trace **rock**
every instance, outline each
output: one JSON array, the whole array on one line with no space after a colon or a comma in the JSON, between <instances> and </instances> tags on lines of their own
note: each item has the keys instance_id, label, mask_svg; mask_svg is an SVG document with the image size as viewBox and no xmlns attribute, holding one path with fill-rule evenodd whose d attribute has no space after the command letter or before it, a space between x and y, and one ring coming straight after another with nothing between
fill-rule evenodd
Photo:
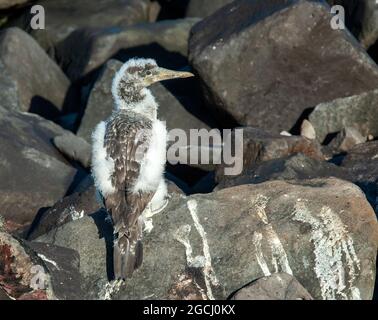
<instances>
[{"instance_id":1,"label":"rock","mask_svg":"<svg viewBox=\"0 0 378 320\"><path fill-rule=\"evenodd\" d=\"M46 300L55 298L54 294L52 290L51 278L46 267L41 259L23 241L19 240L4 232L0 232L0 288L4 290L7 296L13 299L24 300Z\"/></svg>"},{"instance_id":2,"label":"rock","mask_svg":"<svg viewBox=\"0 0 378 320\"><path fill-rule=\"evenodd\" d=\"M144 261L142 266L125 284L113 283L106 285L106 258L111 250L112 230L102 217L97 217L95 221L89 217L70 222L37 240L76 249L81 258L81 272L93 280L91 293L101 298L124 299L165 299L206 298L225 299L238 289L264 276L279 272L291 274L302 284L315 299L371 299L374 287L376 254L378 243L378 226L375 214L358 187L350 183L335 179L315 179L298 182L273 181L255 185L245 185L226 189L206 195L196 195L189 197L173 196L165 210L152 218L153 228L151 232L144 235ZM98 228L100 233L107 241L99 239Z\"/></svg>"},{"instance_id":3,"label":"rock","mask_svg":"<svg viewBox=\"0 0 378 320\"><path fill-rule=\"evenodd\" d=\"M55 246L49 244L26 242L13 237L6 233L0 231L0 287L4 292L6 297L19 300L53 300L57 299L64 300L83 299L84 293L82 286L83 282L78 270L79 266L79 255L73 250Z\"/></svg>"},{"instance_id":4,"label":"rock","mask_svg":"<svg viewBox=\"0 0 378 320\"><path fill-rule=\"evenodd\" d=\"M134 26L120 28L92 29L84 29L75 31L63 42L57 48L57 59L62 67L71 79L75 80L81 78L102 65L109 59L113 57L126 56L123 60L125 61L134 56L155 58L160 66L175 67L184 65L188 49L188 42L189 32L192 27L200 19L194 18L176 20L160 21L156 23L141 24Z\"/></svg>"},{"instance_id":5,"label":"rock","mask_svg":"<svg viewBox=\"0 0 378 320\"><path fill-rule=\"evenodd\" d=\"M1 105L8 109L33 112L50 119L57 117L65 105L66 95L70 85L70 81L59 68L27 33L17 28L4 29L0 33L0 97Z\"/></svg>"},{"instance_id":6,"label":"rock","mask_svg":"<svg viewBox=\"0 0 378 320\"><path fill-rule=\"evenodd\" d=\"M322 142L326 137L329 134L341 131L344 127L355 127L363 136L367 136L370 134L374 136L378 136L378 112L376 106L378 103L378 89L360 94L343 98L336 99L329 102L325 102L317 105L309 117L310 121L314 127L317 134L318 141Z\"/></svg>"},{"instance_id":7,"label":"rock","mask_svg":"<svg viewBox=\"0 0 378 320\"><path fill-rule=\"evenodd\" d=\"M7 9L12 8L10 7L15 7L26 4L28 2L30 2L30 0L0 0L0 10Z\"/></svg>"},{"instance_id":8,"label":"rock","mask_svg":"<svg viewBox=\"0 0 378 320\"><path fill-rule=\"evenodd\" d=\"M218 190L244 184L256 184L268 181L281 180L302 180L318 178L322 178L335 177L346 180L353 181L352 177L345 168L341 168L334 164L311 158L310 158L300 153L285 157L266 161L256 164L250 167L242 174L235 176L223 176L217 180L218 184L216 188Z\"/></svg>"},{"instance_id":9,"label":"rock","mask_svg":"<svg viewBox=\"0 0 378 320\"><path fill-rule=\"evenodd\" d=\"M96 294L108 281L107 268L107 264L111 263L112 257L110 250L112 247L113 235L113 231L110 219L106 220L107 215L104 210L99 212L91 216L85 216L82 218L62 225L58 228L51 231L47 234L36 239L37 242L42 242L73 249L79 253L80 257L80 273L83 277L86 284L87 296L91 299L96 298Z\"/></svg>"},{"instance_id":10,"label":"rock","mask_svg":"<svg viewBox=\"0 0 378 320\"><path fill-rule=\"evenodd\" d=\"M232 2L234 0L214 0L210 1L194 0L190 0L188 6L186 15L189 17L202 17L202 18L210 15L222 7Z\"/></svg>"},{"instance_id":11,"label":"rock","mask_svg":"<svg viewBox=\"0 0 378 320\"><path fill-rule=\"evenodd\" d=\"M260 278L249 285L236 292L230 300L314 300L308 292L292 275L284 273L275 273L269 276Z\"/></svg>"},{"instance_id":12,"label":"rock","mask_svg":"<svg viewBox=\"0 0 378 320\"><path fill-rule=\"evenodd\" d=\"M65 156L72 161L76 161L80 163L84 168L90 168L91 156L91 146L86 140L71 133L68 133L61 136L58 136L53 139L53 142L56 148Z\"/></svg>"},{"instance_id":13,"label":"rock","mask_svg":"<svg viewBox=\"0 0 378 320\"><path fill-rule=\"evenodd\" d=\"M347 127L342 130L331 142L327 147L329 147L333 149L334 150L338 150L335 152L346 152L353 148L355 145L366 142L367 138L361 135L361 133L356 129L352 127Z\"/></svg>"},{"instance_id":14,"label":"rock","mask_svg":"<svg viewBox=\"0 0 378 320\"><path fill-rule=\"evenodd\" d=\"M301 133L300 135L311 140L315 140L316 138L316 133L314 128L311 123L307 120L306 119L302 122L301 129Z\"/></svg>"},{"instance_id":15,"label":"rock","mask_svg":"<svg viewBox=\"0 0 378 320\"><path fill-rule=\"evenodd\" d=\"M284 157L294 154L301 153L318 160L323 160L324 157L320 149L320 145L315 141L299 136L287 136L271 134L260 129L250 127L238 128L236 129L243 129L242 150L240 150L240 155L236 155L237 160L241 163L240 156L243 151L243 173L249 168L261 162ZM222 163L216 170L216 179L218 182L222 180L225 174L225 169L229 166ZM231 141L236 141L235 131L232 131ZM228 143L226 138L225 143Z\"/></svg>"},{"instance_id":16,"label":"rock","mask_svg":"<svg viewBox=\"0 0 378 320\"><path fill-rule=\"evenodd\" d=\"M76 170L70 166L53 146L51 140L58 135L63 135L66 131L55 124L36 115L5 110L0 107L0 164L0 200L1 214L5 220L6 229L13 232L25 230L34 219L38 211L52 205L66 193L76 174Z\"/></svg>"},{"instance_id":17,"label":"rock","mask_svg":"<svg viewBox=\"0 0 378 320\"><path fill-rule=\"evenodd\" d=\"M357 145L351 149L343 160L341 164L342 167L347 169L353 177L356 184L360 186L364 190L369 201L372 205L378 215L378 141L373 141Z\"/></svg>"},{"instance_id":18,"label":"rock","mask_svg":"<svg viewBox=\"0 0 378 320\"><path fill-rule=\"evenodd\" d=\"M377 4L376 0L360 0L356 1L352 0L326 0L332 5L342 5L345 9L346 13L345 22L347 27L356 37L362 44L366 49L373 44L378 40L378 19Z\"/></svg>"},{"instance_id":19,"label":"rock","mask_svg":"<svg viewBox=\"0 0 378 320\"><path fill-rule=\"evenodd\" d=\"M269 130L274 133L296 129L297 124L309 110L318 104L340 98L363 93L376 88L378 84L378 67L346 30L332 30L330 25L331 15L328 5L315 1L260 1L238 0L227 6L195 25L192 30L189 45L189 60L202 81L204 92L209 106L214 109L224 126L228 126L231 118L241 125L249 125ZM317 128L310 118L317 132Z\"/></svg>"},{"instance_id":20,"label":"rock","mask_svg":"<svg viewBox=\"0 0 378 320\"><path fill-rule=\"evenodd\" d=\"M84 138L86 141L91 142L91 134L97 124L110 116L114 108L114 104L111 92L111 85L114 75L121 67L122 63L115 60L111 60L106 65L101 75L95 84L91 92L85 112L78 131L78 136ZM197 113L200 106L191 103L192 109L187 110L182 103L161 84L157 83L150 88L159 105L159 118L167 122L168 129L179 128L188 131L191 129L210 128L205 124L190 112ZM190 98L191 93L187 92L188 97Z\"/></svg>"},{"instance_id":21,"label":"rock","mask_svg":"<svg viewBox=\"0 0 378 320\"><path fill-rule=\"evenodd\" d=\"M83 279L79 271L80 261L79 254L74 250L43 243L35 242L27 242L28 246L37 253L38 257L41 258L44 263L51 278L52 289L56 298L60 300L83 300L86 296Z\"/></svg>"},{"instance_id":22,"label":"rock","mask_svg":"<svg viewBox=\"0 0 378 320\"><path fill-rule=\"evenodd\" d=\"M30 26L30 21L32 17L30 13L30 9L25 10L22 15L10 21L9 25L17 26L30 32L33 37L37 40L44 49L50 51L50 55L54 55L54 46L62 41L74 31L81 28L88 27L94 27L98 28L109 27L117 28L149 21L149 10L150 4L148 0L83 0L79 1L61 0L56 0L52 1L46 0L41 0L34 3L44 7L46 16L47 15L45 29L41 30L33 30Z\"/></svg>"},{"instance_id":23,"label":"rock","mask_svg":"<svg viewBox=\"0 0 378 320\"><path fill-rule=\"evenodd\" d=\"M96 191L93 184L89 188L82 192L78 192L59 200L56 204L41 215L36 221L34 227L28 235L28 239L32 240L53 230L71 221L74 221L82 218L85 216L93 214L100 210L102 208L100 197L96 195Z\"/></svg>"}]
</instances>

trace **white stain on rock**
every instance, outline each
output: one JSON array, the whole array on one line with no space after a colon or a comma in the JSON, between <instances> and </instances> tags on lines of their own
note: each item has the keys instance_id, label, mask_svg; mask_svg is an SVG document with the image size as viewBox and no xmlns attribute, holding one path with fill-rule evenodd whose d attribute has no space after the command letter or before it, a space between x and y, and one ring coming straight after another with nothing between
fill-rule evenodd
<instances>
[{"instance_id":1,"label":"white stain on rock","mask_svg":"<svg viewBox=\"0 0 378 320\"><path fill-rule=\"evenodd\" d=\"M79 212L72 206L70 206L69 209L69 213L73 221L78 220L84 217L84 210L83 210Z\"/></svg>"},{"instance_id":2,"label":"white stain on rock","mask_svg":"<svg viewBox=\"0 0 378 320\"><path fill-rule=\"evenodd\" d=\"M263 253L261 249L261 242L263 238L266 241L271 249L271 261L274 268L274 272L284 272L293 275L293 273L288 260L286 252L278 236L273 227L269 222L266 212L266 208L269 200L269 198L263 195L259 195L256 199L252 201L252 212L256 212L258 216L261 220L265 226L263 228L261 233L255 233L253 241L255 246L256 252L256 257L260 266L262 270L266 276L270 274L269 268L265 260Z\"/></svg>"},{"instance_id":3,"label":"white stain on rock","mask_svg":"<svg viewBox=\"0 0 378 320\"><path fill-rule=\"evenodd\" d=\"M323 299L360 299L360 291L354 284L360 270L360 262L355 252L353 240L348 233L347 228L343 223L337 214L336 214L327 206L322 207L318 216L314 216L303 202L299 201L296 204L293 216L294 220L311 225L311 240L314 246L315 262L314 271L320 283L321 292Z\"/></svg>"},{"instance_id":4,"label":"white stain on rock","mask_svg":"<svg viewBox=\"0 0 378 320\"><path fill-rule=\"evenodd\" d=\"M51 264L58 270L60 270L60 269L56 262L48 258L44 255L42 254L38 254L38 255L42 260Z\"/></svg>"}]
</instances>

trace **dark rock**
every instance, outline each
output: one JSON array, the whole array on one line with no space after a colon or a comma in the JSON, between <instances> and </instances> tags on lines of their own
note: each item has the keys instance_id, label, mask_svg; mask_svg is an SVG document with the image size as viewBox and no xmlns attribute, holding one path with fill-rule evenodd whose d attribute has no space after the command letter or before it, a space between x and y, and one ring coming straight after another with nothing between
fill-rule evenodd
<instances>
[{"instance_id":1,"label":"dark rock","mask_svg":"<svg viewBox=\"0 0 378 320\"><path fill-rule=\"evenodd\" d=\"M332 149L335 153L339 153L346 152L353 148L355 145L366 142L367 138L362 135L361 134L358 130L352 127L347 127L337 134L337 135L327 146L327 147Z\"/></svg>"},{"instance_id":2,"label":"dark rock","mask_svg":"<svg viewBox=\"0 0 378 320\"><path fill-rule=\"evenodd\" d=\"M322 102L330 101L336 98L360 94L376 88L378 84L378 69L376 65L346 30L333 30L330 25L331 15L329 5L315 1L279 1L275 0L261 1L238 0L226 6L194 26L191 33L189 48L189 59L202 80L204 92L209 105L215 107L216 113L226 125L230 122L230 117L240 124L268 129L274 133L296 129L310 109Z\"/></svg>"},{"instance_id":3,"label":"dark rock","mask_svg":"<svg viewBox=\"0 0 378 320\"><path fill-rule=\"evenodd\" d=\"M81 260L81 271L91 283L93 297L119 299L165 299L206 298L225 299L238 289L264 276L279 272L291 273L308 291L316 299L371 299L374 286L376 253L378 244L378 226L375 214L358 187L350 183L335 179L317 179L298 182L273 181L257 185L246 185L222 190L214 193L189 197L173 196L164 211L152 217L153 229L144 235L144 263L125 284L114 282L107 284L106 264L107 250L111 250L112 232L104 216L93 219L89 217L70 222L42 237L37 240L75 249L79 252ZM99 239L98 231L106 240Z\"/></svg>"},{"instance_id":4,"label":"dark rock","mask_svg":"<svg viewBox=\"0 0 378 320\"><path fill-rule=\"evenodd\" d=\"M8 109L33 112L51 119L57 117L63 109L70 84L68 79L55 63L47 55L39 46L37 42L25 32L17 28L10 28L1 31L0 36L0 102L3 107Z\"/></svg>"},{"instance_id":5,"label":"dark rock","mask_svg":"<svg viewBox=\"0 0 378 320\"><path fill-rule=\"evenodd\" d=\"M79 271L80 261L79 255L75 250L38 242L27 242L27 245L37 253L38 257L42 259L50 275L52 288L55 297L60 300L83 300L86 296L84 289L84 283Z\"/></svg>"},{"instance_id":6,"label":"dark rock","mask_svg":"<svg viewBox=\"0 0 378 320\"><path fill-rule=\"evenodd\" d=\"M249 285L241 289L234 294L231 300L313 300L313 299L306 289L291 275L284 273L274 273L272 275L258 279Z\"/></svg>"},{"instance_id":7,"label":"dark rock","mask_svg":"<svg viewBox=\"0 0 378 320\"><path fill-rule=\"evenodd\" d=\"M347 169L353 177L355 183L364 190L369 201L372 205L378 215L378 141L373 141L357 145L349 151L347 155L343 160L341 164L342 167Z\"/></svg>"},{"instance_id":8,"label":"dark rock","mask_svg":"<svg viewBox=\"0 0 378 320\"><path fill-rule=\"evenodd\" d=\"M366 48L375 43L378 38L378 19L377 4L376 0L327 0L330 5L342 5L345 9L346 13L345 22L347 27L359 40L362 44Z\"/></svg>"},{"instance_id":9,"label":"dark rock","mask_svg":"<svg viewBox=\"0 0 378 320\"><path fill-rule=\"evenodd\" d=\"M234 0L214 0L210 1L196 0L190 0L188 6L186 15L189 17L204 17L208 16L212 14L219 9L227 4L231 3Z\"/></svg>"},{"instance_id":10,"label":"dark rock","mask_svg":"<svg viewBox=\"0 0 378 320\"><path fill-rule=\"evenodd\" d=\"M35 3L44 7L46 16L46 25L44 30L33 30L30 26L30 21L32 17L30 13L30 9L26 9L23 14L15 19L10 21L10 25L17 26L29 32L40 44L45 50L49 50L52 56L54 53L54 46L62 41L74 31L80 28L89 27L94 27L98 28L107 27L114 27L112 28L122 27L142 22L147 22L149 19L149 8L150 4L148 0L82 0L78 1L64 0L56 0L52 1L46 0L42 0Z\"/></svg>"},{"instance_id":11,"label":"dark rock","mask_svg":"<svg viewBox=\"0 0 378 320\"><path fill-rule=\"evenodd\" d=\"M242 141L243 145L243 172L255 165L261 162L284 157L294 154L301 153L316 160L323 160L324 157L320 149L320 145L315 141L299 136L287 136L271 134L260 129L249 127L236 129L243 129L243 137ZM225 174L225 169L228 165L222 164L217 167L216 174L216 179L218 182L222 180ZM236 141L235 134L235 130L232 133L231 141Z\"/></svg>"},{"instance_id":12,"label":"dark rock","mask_svg":"<svg viewBox=\"0 0 378 320\"><path fill-rule=\"evenodd\" d=\"M29 234L28 239L34 239L69 222L83 218L85 216L93 214L100 210L102 206L100 197L96 195L96 191L93 185L84 191L79 193L75 193L60 200L52 207L45 212L35 221L35 225Z\"/></svg>"},{"instance_id":13,"label":"dark rock","mask_svg":"<svg viewBox=\"0 0 378 320\"><path fill-rule=\"evenodd\" d=\"M376 107L378 103L378 90L376 90L344 98L340 98L332 101L319 104L309 116L310 121L314 127L318 141L322 142L328 134L339 132L346 127L354 127L364 136L372 135L374 136L378 136L378 111Z\"/></svg>"},{"instance_id":14,"label":"dark rock","mask_svg":"<svg viewBox=\"0 0 378 320\"><path fill-rule=\"evenodd\" d=\"M319 178L336 177L342 179L351 181L353 180L351 175L349 175L348 170L341 168L334 164L319 160L310 158L302 154L297 154L289 156L262 162L252 166L242 174L237 176L222 176L222 178L218 180L217 190L244 184L256 184L268 181L281 180L301 180Z\"/></svg>"},{"instance_id":15,"label":"dark rock","mask_svg":"<svg viewBox=\"0 0 378 320\"><path fill-rule=\"evenodd\" d=\"M95 84L91 92L86 109L77 134L91 143L91 134L97 124L110 116L114 108L114 102L111 93L111 86L114 75L121 67L122 63L115 60L111 60L106 65L101 75ZM158 113L159 119L166 121L168 129L179 128L188 131L192 129L209 128L206 124L194 116L191 111L198 112L198 106L191 102L192 110L187 110L176 97L172 94L161 84L157 83L150 88L159 105L159 109ZM187 92L189 99L192 92Z\"/></svg>"},{"instance_id":16,"label":"dark rock","mask_svg":"<svg viewBox=\"0 0 378 320\"><path fill-rule=\"evenodd\" d=\"M52 144L51 140L56 136L65 134L65 130L55 124L36 115L5 110L0 107L0 126L1 130L0 139L0 198L1 214L9 231L21 231L28 227L33 220L39 210L52 205L66 193L76 174L76 170L68 164Z\"/></svg>"},{"instance_id":17,"label":"dark rock","mask_svg":"<svg viewBox=\"0 0 378 320\"><path fill-rule=\"evenodd\" d=\"M177 60L178 55L182 57L187 56L189 32L191 28L200 19L192 18L168 21L163 21L121 28L91 29L85 29L74 32L63 42L57 48L57 58L62 67L71 79L75 80L84 76L99 67L112 57L127 54L127 50L131 50L130 55L125 60L134 56L144 56L157 59L159 65L164 66L164 63L172 63L172 56ZM137 52L136 48L142 48Z\"/></svg>"},{"instance_id":18,"label":"dark rock","mask_svg":"<svg viewBox=\"0 0 378 320\"><path fill-rule=\"evenodd\" d=\"M91 146L86 140L71 133L67 133L67 134L60 136L55 137L53 140L55 147L66 157L72 161L76 161L80 163L84 168L90 168L91 156Z\"/></svg>"}]
</instances>

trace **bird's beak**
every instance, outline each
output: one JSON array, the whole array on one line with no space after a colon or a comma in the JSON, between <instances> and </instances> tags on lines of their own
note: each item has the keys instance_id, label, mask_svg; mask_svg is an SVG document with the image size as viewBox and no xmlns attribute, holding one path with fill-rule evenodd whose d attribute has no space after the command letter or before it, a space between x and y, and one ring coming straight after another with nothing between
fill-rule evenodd
<instances>
[{"instance_id":1,"label":"bird's beak","mask_svg":"<svg viewBox=\"0 0 378 320\"><path fill-rule=\"evenodd\" d=\"M151 77L151 81L150 79L151 84L154 83L166 80L179 78L183 78L194 77L194 74L189 72L179 71L175 71L163 68L158 68L157 73Z\"/></svg>"}]
</instances>

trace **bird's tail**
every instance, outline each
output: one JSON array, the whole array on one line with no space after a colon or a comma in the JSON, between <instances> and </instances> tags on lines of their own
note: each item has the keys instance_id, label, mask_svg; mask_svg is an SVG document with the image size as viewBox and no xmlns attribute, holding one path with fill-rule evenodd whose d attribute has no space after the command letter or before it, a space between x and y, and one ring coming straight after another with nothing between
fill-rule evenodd
<instances>
[{"instance_id":1,"label":"bird's tail","mask_svg":"<svg viewBox=\"0 0 378 320\"><path fill-rule=\"evenodd\" d=\"M142 263L143 259L142 229L140 222L138 221L132 229L128 231L123 229L119 230L117 237L114 242L113 260L114 262L114 275L116 280L122 279L124 280L131 277L134 271L140 267Z\"/></svg>"}]
</instances>

